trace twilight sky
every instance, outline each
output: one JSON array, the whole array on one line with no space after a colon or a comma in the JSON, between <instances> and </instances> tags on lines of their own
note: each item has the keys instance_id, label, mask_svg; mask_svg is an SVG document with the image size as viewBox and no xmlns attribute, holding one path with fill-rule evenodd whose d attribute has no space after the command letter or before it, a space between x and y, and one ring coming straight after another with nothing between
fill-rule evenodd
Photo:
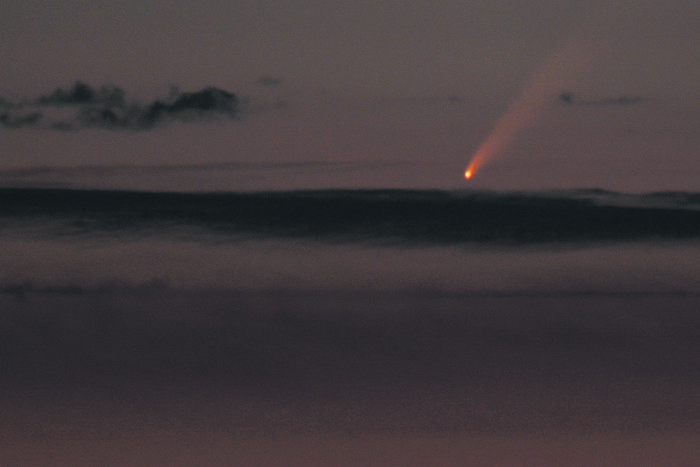
<instances>
[{"instance_id":1,"label":"twilight sky","mask_svg":"<svg viewBox=\"0 0 700 467\"><path fill-rule=\"evenodd\" d=\"M190 92L212 85L254 100L240 120L212 125L187 124L136 134L98 130L68 132L28 129L0 129L3 168L46 166L330 161L405 164L390 175L373 176L328 173L316 179L319 186L383 186L456 188L466 186L461 175L465 164L526 84L553 60L569 62L561 76L550 76L544 88L542 109L469 186L497 188L597 187L623 190L698 189L700 109L700 5L690 0L597 2L497 0L490 2L394 0L380 2L296 1L207 1L197 2L152 0L108 2L34 0L0 5L0 97L13 102L32 99L80 80L94 86L113 84L144 100L167 94L171 85ZM590 105L623 96L642 97L635 105ZM557 98L564 91L572 92L580 105L566 105ZM552 59L560 48L574 40L573 55ZM262 76L281 80L279 85L256 85ZM281 100L286 104L277 110L260 105ZM267 181L261 188L295 186Z\"/></svg>"},{"instance_id":2,"label":"twilight sky","mask_svg":"<svg viewBox=\"0 0 700 467\"><path fill-rule=\"evenodd\" d=\"M304 465L335 465L359 453L381 463L375 452L399 452L398 462L449 465L470 456L533 465L601 464L594 457L651 464L684 465L697 456L698 323L696 243L671 241L572 247L455 248L338 244L305 241L219 240L177 221L141 233L106 222L92 233L76 205L64 219L85 237L34 237L31 222L44 223L44 217L23 218L3 231L3 324L0 336L13 351L2 365L14 374L0 390L0 450L21 459L80 459L83 463L120 465L157 464L155 450L174 459L220 457L293 459ZM115 0L0 0L0 186L56 186L166 190L257 190L311 188L381 188L496 189L598 188L621 191L700 190L700 2L696 0ZM62 114L76 106L56 89L70 90L78 80L95 89L114 85L128 93L129 126L86 125ZM412 437L410 426L429 432L434 421L448 434L464 425L506 427L492 437ZM338 443L313 434L330 425L341 431L367 419L371 440ZM179 109L212 97L224 99L220 119L186 119ZM267 422L306 437L306 442L231 437L232 432L270 433ZM594 438L541 439L538 429L591 428ZM486 140L493 149L471 181L463 178L465 166ZM31 124L34 111L59 113L52 122L79 122L71 129ZM372 424L388 430L411 435L395 440L373 436ZM364 293L374 287L400 291L396 295ZM260 294L238 294L235 288L263 287ZM141 125L143 116L154 115L162 125ZM242 99L234 112L228 91ZM653 295L659 289L692 293ZM584 294L558 295L557 291L582 290ZM314 295L314 286L332 293Z\"/></svg>"}]
</instances>

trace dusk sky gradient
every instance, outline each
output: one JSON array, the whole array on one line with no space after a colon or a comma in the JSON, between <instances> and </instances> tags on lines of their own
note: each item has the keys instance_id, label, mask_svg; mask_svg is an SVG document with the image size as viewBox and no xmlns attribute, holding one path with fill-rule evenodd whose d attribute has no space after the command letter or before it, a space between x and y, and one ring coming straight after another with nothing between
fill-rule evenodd
<instances>
[{"instance_id":1,"label":"dusk sky gradient","mask_svg":"<svg viewBox=\"0 0 700 467\"><path fill-rule=\"evenodd\" d=\"M0 365L0 464L25 465L333 465L691 465L698 463L700 337L698 252L700 191L700 2L696 0L352 0L114 0L0 0ZM479 153L477 174L465 181L465 166ZM74 100L69 90L102 95Z\"/></svg>"},{"instance_id":2,"label":"dusk sky gradient","mask_svg":"<svg viewBox=\"0 0 700 467\"><path fill-rule=\"evenodd\" d=\"M1 49L0 96L13 101L29 100L80 80L94 86L115 85L144 100L167 94L172 85L188 92L215 85L250 102L239 121L218 125L184 126L137 135L94 130L60 135L50 131L2 130L4 168L89 165L339 161L409 164L387 178L364 180L345 171L324 174L317 182L320 187L464 187L463 166L523 89L578 28L586 30L578 52L587 65L545 88L543 109L470 187L498 189L596 187L626 191L697 189L700 93L696 85L700 80L700 6L690 1L550 2L441 2L399 1L375 2L211 1L198 3L149 1L112 3L31 1L4 3L0 20ZM584 100L642 97L638 105L601 107L563 106L556 96L567 91ZM264 182L259 188L290 188L295 181ZM279 79L280 85L260 85L260 78Z\"/></svg>"}]
</instances>

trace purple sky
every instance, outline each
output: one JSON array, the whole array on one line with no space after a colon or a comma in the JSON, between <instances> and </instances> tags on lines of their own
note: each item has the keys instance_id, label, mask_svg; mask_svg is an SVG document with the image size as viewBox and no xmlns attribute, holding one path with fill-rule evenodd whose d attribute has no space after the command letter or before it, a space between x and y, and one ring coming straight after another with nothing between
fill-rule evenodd
<instances>
[{"instance_id":1,"label":"purple sky","mask_svg":"<svg viewBox=\"0 0 700 467\"><path fill-rule=\"evenodd\" d=\"M597 6L570 1L421 2L416 0L375 2L209 1L197 2L151 0L110 3L38 0L3 4L0 16L0 96L13 101L33 98L81 80L94 86L113 84L144 100L167 94L170 85L193 91L211 85L264 102L280 100L286 103L283 109L253 110L239 121L215 125L184 124L137 134L94 130L63 133L45 130L0 130L3 147L0 167L279 161L382 161L406 163L411 169L387 171L361 183L344 172L326 174L319 184L326 186L474 187L503 189L593 186L617 190L700 189L697 149L700 145L700 59L700 5L690 1L634 1L602 2ZM555 51L582 25L597 37L581 49L587 65L570 79L551 84L551 102L482 173L467 185L461 175L465 164L525 85ZM557 96L566 90L587 101L631 96L644 98L635 105L564 105ZM262 77L280 78L281 84L273 87L255 84ZM283 187L278 182L260 188Z\"/></svg>"},{"instance_id":2,"label":"purple sky","mask_svg":"<svg viewBox=\"0 0 700 467\"><path fill-rule=\"evenodd\" d=\"M696 0L444 0L129 0L95 1L6 0L0 3L0 154L0 186L36 184L152 189L243 190L307 188L464 188L497 189L600 188L619 191L700 190L700 3ZM478 335L480 323L450 330L451 308L422 332L422 320L397 329L396 336L434 336L397 350L382 342L391 325L360 320L347 342L334 324L310 324L256 340L259 329L284 329L285 313L239 327L229 296L148 294L116 294L48 293L20 301L9 287L0 298L23 333L7 342L29 361L45 349L46 366L28 369L42 387L30 388L32 379L16 378L18 391L0 387L7 415L0 423L0 450L19 460L33 456L40 465L71 458L73 464L158 465L191 458L224 465L229 458L292 459L304 465L340 465L357 454L385 463L460 464L467 458L533 465L595 464L600 457L617 466L626 461L685 465L699 458L693 406L697 385L696 319L687 318L688 333L673 334L697 306L698 296L575 296L566 302L550 297L486 297L474 315L494 320L493 329L503 329L482 352L473 352L461 335ZM73 284L138 284L165 277L167 284L280 287L300 279L332 289L346 280L359 290L355 302L333 297L340 310L359 309L359 302L392 308L396 302L366 301L362 291L376 285L421 287L423 278L446 290L489 290L483 284L498 283L503 291L630 290L697 290L696 245L508 252L426 249L365 249L280 243L191 247L185 242L159 245L155 240L65 242L9 238L3 253L6 282L30 289L55 279ZM34 127L8 128L5 109L72 86L78 79L94 87L114 84L142 103L167 96L173 85L186 92L213 86L240 95L244 104L238 118L215 121L176 121L149 129L84 128L68 131ZM348 420L421 424L421 416L448 425L441 414L472 405L502 426L534 426L551 420L602 428L591 436L553 441L534 432L522 437L462 438L405 437L344 440L291 432L306 422L310 428L339 412ZM187 375L199 356L239 365L228 329L248 335L264 349L279 350L279 368L306 368L321 380L331 375L328 393L356 381L339 403L303 391L316 380L302 381L289 396L249 395L244 385L236 397L223 378L206 390ZM90 358L76 358L76 374L104 389L104 394L67 379L63 394L41 378L43 367L58 373L63 357L93 343L126 369L142 349L153 349L153 368L172 360L154 380L137 364L136 379L115 388ZM468 182L463 177L465 165L530 83L536 91L508 144ZM265 427L266 420L296 421L282 440L233 438L224 419L232 414ZM206 310L216 300L211 317L228 316L232 321L198 347L177 310ZM622 323L588 345L567 327L587 305ZM79 324L64 327L86 340L74 341L59 326L56 340L23 345L53 327L53 312ZM366 352L367 380L354 378L353 345L363 346L365 335L380 353ZM520 335L498 321L512 310L540 310L543 300L552 306L528 317ZM453 362L460 378L422 385L444 359ZM297 361L283 353L304 332L322 337L318 347L300 347ZM262 298L279 308L285 299L265 293L242 299L253 311ZM670 428L654 437L611 429L642 426ZM109 316L77 322L99 308L117 315L127 310L122 328ZM609 312L622 305L634 317L641 302L639 328L624 323L628 315ZM397 310L425 307L408 295ZM182 335L184 364L171 356ZM540 344L528 331L546 323ZM505 303L502 316L491 313L495 302ZM373 405L362 407L365 383ZM426 304L453 303L437 295ZM272 376L259 384L278 390ZM134 346L117 347L123 334ZM429 349L424 360L411 349Z\"/></svg>"}]
</instances>

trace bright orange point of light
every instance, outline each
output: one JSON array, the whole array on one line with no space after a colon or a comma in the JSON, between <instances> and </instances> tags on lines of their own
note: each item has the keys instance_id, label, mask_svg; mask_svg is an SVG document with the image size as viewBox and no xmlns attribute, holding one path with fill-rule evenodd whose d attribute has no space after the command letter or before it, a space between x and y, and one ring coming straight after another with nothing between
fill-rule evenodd
<instances>
[{"instance_id":1,"label":"bright orange point of light","mask_svg":"<svg viewBox=\"0 0 700 467\"><path fill-rule=\"evenodd\" d=\"M473 175L473 173L471 169L468 169L465 173L464 175L466 179L470 179Z\"/></svg>"}]
</instances>

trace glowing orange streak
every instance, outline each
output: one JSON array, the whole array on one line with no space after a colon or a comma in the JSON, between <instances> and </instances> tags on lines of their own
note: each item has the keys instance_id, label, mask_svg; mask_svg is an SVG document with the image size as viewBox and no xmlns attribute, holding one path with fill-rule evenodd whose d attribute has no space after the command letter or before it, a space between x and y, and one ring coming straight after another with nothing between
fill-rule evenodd
<instances>
[{"instance_id":1,"label":"glowing orange streak","mask_svg":"<svg viewBox=\"0 0 700 467\"><path fill-rule=\"evenodd\" d=\"M599 32L588 23L583 26L556 52L552 56L524 89L522 93L511 105L472 157L465 171L465 178L470 179L482 166L504 150L524 128L533 123L545 108L552 94L561 90L562 86L580 73L591 61L593 48L591 33Z\"/></svg>"}]
</instances>

